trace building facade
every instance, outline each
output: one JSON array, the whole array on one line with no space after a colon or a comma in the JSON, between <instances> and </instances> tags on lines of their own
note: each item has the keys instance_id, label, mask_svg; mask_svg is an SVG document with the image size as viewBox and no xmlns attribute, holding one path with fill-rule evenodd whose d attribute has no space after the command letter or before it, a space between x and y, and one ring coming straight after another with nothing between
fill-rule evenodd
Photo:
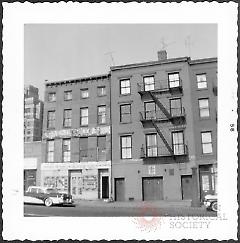
<instances>
[{"instance_id":1,"label":"building facade","mask_svg":"<svg viewBox=\"0 0 240 243\"><path fill-rule=\"evenodd\" d=\"M192 60L188 57L168 59L166 51L159 51L158 56L158 61L111 67L111 106L112 128L112 180L113 196L116 201L139 200L183 200L188 199L197 201L201 200L205 194L216 192L217 137L217 126L216 122L217 104L217 58L212 58L197 60Z\"/></svg>"},{"instance_id":2,"label":"building facade","mask_svg":"<svg viewBox=\"0 0 240 243\"><path fill-rule=\"evenodd\" d=\"M26 142L41 141L42 137L42 133L43 113L43 102L39 99L38 88L35 87L31 85L29 85L24 87L24 142Z\"/></svg>"},{"instance_id":3,"label":"building facade","mask_svg":"<svg viewBox=\"0 0 240 243\"><path fill-rule=\"evenodd\" d=\"M65 191L69 191L73 196L73 198L86 199L101 199L110 197L111 189L111 151L110 94L110 77L109 74L79 79L53 82L46 81L45 90L45 104L43 126L43 162L41 166L41 180L43 186L53 186Z\"/></svg>"},{"instance_id":4,"label":"building facade","mask_svg":"<svg viewBox=\"0 0 240 243\"><path fill-rule=\"evenodd\" d=\"M40 186L41 184L41 173L42 153L42 142L40 141L36 141L32 142L28 142L24 143L24 191L26 191L29 186Z\"/></svg>"}]
</instances>

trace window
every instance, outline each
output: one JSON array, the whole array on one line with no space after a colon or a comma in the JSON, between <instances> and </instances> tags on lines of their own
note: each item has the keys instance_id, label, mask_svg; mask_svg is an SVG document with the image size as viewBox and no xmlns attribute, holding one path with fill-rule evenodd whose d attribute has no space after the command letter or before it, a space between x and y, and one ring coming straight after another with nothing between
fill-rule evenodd
<instances>
[{"instance_id":1,"label":"window","mask_svg":"<svg viewBox=\"0 0 240 243\"><path fill-rule=\"evenodd\" d=\"M50 140L48 141L47 142L47 162L54 162L54 140Z\"/></svg>"},{"instance_id":2,"label":"window","mask_svg":"<svg viewBox=\"0 0 240 243\"><path fill-rule=\"evenodd\" d=\"M203 118L208 117L210 116L209 107L209 99L207 98L203 98L205 99L199 99L199 103L200 117Z\"/></svg>"},{"instance_id":3,"label":"window","mask_svg":"<svg viewBox=\"0 0 240 243\"><path fill-rule=\"evenodd\" d=\"M155 134L147 134L146 137L146 143L147 157L152 157L157 156L157 135Z\"/></svg>"},{"instance_id":4,"label":"window","mask_svg":"<svg viewBox=\"0 0 240 243\"><path fill-rule=\"evenodd\" d=\"M126 135L128 136L121 136L120 138L121 154L121 159L131 159L132 157L132 136L130 135Z\"/></svg>"},{"instance_id":5,"label":"window","mask_svg":"<svg viewBox=\"0 0 240 243\"><path fill-rule=\"evenodd\" d=\"M87 126L88 124L88 108L80 108L80 125L83 126Z\"/></svg>"},{"instance_id":6,"label":"window","mask_svg":"<svg viewBox=\"0 0 240 243\"><path fill-rule=\"evenodd\" d=\"M196 75L197 79L197 85L198 89L202 89L207 88L207 83L206 74L198 74Z\"/></svg>"},{"instance_id":7,"label":"window","mask_svg":"<svg viewBox=\"0 0 240 243\"><path fill-rule=\"evenodd\" d=\"M130 79L123 79L125 80L120 80L120 94L123 95L130 94L131 90L130 89Z\"/></svg>"},{"instance_id":8,"label":"window","mask_svg":"<svg viewBox=\"0 0 240 243\"><path fill-rule=\"evenodd\" d=\"M179 87L180 85L180 77L178 72L174 73L169 73L168 76L169 84L169 88Z\"/></svg>"},{"instance_id":9,"label":"window","mask_svg":"<svg viewBox=\"0 0 240 243\"><path fill-rule=\"evenodd\" d=\"M85 89L81 89L80 91L82 100L83 99L90 97L89 96L89 92L87 88Z\"/></svg>"},{"instance_id":10,"label":"window","mask_svg":"<svg viewBox=\"0 0 240 243\"><path fill-rule=\"evenodd\" d=\"M178 99L170 99L170 106L171 116L178 116L182 114L182 109L181 98L176 98Z\"/></svg>"},{"instance_id":11,"label":"window","mask_svg":"<svg viewBox=\"0 0 240 243\"><path fill-rule=\"evenodd\" d=\"M54 92L50 92L52 93L48 93L48 100L49 102L53 102L56 101L56 93Z\"/></svg>"},{"instance_id":12,"label":"window","mask_svg":"<svg viewBox=\"0 0 240 243\"><path fill-rule=\"evenodd\" d=\"M156 119L156 106L155 102L146 102L144 103L145 113L145 119L147 120Z\"/></svg>"},{"instance_id":13,"label":"window","mask_svg":"<svg viewBox=\"0 0 240 243\"><path fill-rule=\"evenodd\" d=\"M202 146L202 150L203 154L208 154L213 152L212 147L212 137L211 132L201 132Z\"/></svg>"},{"instance_id":14,"label":"window","mask_svg":"<svg viewBox=\"0 0 240 243\"><path fill-rule=\"evenodd\" d=\"M88 138L86 137L81 138L79 139L80 157L80 162L85 160L86 161L88 157Z\"/></svg>"},{"instance_id":15,"label":"window","mask_svg":"<svg viewBox=\"0 0 240 243\"><path fill-rule=\"evenodd\" d=\"M102 87L97 87L97 95L100 96L105 96L106 94L106 87L104 86L100 86Z\"/></svg>"},{"instance_id":16,"label":"window","mask_svg":"<svg viewBox=\"0 0 240 243\"><path fill-rule=\"evenodd\" d=\"M72 100L72 91L65 91L64 94L64 99L65 101Z\"/></svg>"},{"instance_id":17,"label":"window","mask_svg":"<svg viewBox=\"0 0 240 243\"><path fill-rule=\"evenodd\" d=\"M63 139L63 162L70 162L71 160L71 140L69 139Z\"/></svg>"},{"instance_id":18,"label":"window","mask_svg":"<svg viewBox=\"0 0 240 243\"><path fill-rule=\"evenodd\" d=\"M55 128L55 111L48 111L48 115L47 126L49 128Z\"/></svg>"},{"instance_id":19,"label":"window","mask_svg":"<svg viewBox=\"0 0 240 243\"><path fill-rule=\"evenodd\" d=\"M70 109L65 109L64 112L64 117L63 126L66 127L71 127L72 115L72 110Z\"/></svg>"},{"instance_id":20,"label":"window","mask_svg":"<svg viewBox=\"0 0 240 243\"><path fill-rule=\"evenodd\" d=\"M98 124L105 124L106 122L106 106L98 106L98 111L97 118Z\"/></svg>"},{"instance_id":21,"label":"window","mask_svg":"<svg viewBox=\"0 0 240 243\"><path fill-rule=\"evenodd\" d=\"M149 77L145 77L143 78L144 86L144 90L147 91L154 90L155 80L154 81L154 76L147 76Z\"/></svg>"},{"instance_id":22,"label":"window","mask_svg":"<svg viewBox=\"0 0 240 243\"><path fill-rule=\"evenodd\" d=\"M98 137L97 138L97 160L100 161L105 161L106 159L106 136L100 136Z\"/></svg>"},{"instance_id":23,"label":"window","mask_svg":"<svg viewBox=\"0 0 240 243\"><path fill-rule=\"evenodd\" d=\"M120 105L120 122L127 123L131 122L131 104L123 104L125 105Z\"/></svg>"},{"instance_id":24,"label":"window","mask_svg":"<svg viewBox=\"0 0 240 243\"><path fill-rule=\"evenodd\" d=\"M184 141L183 131L180 131L176 132L172 132L173 149L174 154L176 155L180 155L185 154L185 150Z\"/></svg>"}]
</instances>

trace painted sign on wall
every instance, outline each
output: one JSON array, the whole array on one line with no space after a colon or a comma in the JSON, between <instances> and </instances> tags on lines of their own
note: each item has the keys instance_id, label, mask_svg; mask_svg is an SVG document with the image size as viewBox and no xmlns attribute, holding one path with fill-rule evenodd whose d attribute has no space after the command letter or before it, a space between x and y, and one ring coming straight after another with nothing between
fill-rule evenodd
<instances>
[{"instance_id":1,"label":"painted sign on wall","mask_svg":"<svg viewBox=\"0 0 240 243\"><path fill-rule=\"evenodd\" d=\"M65 129L52 131L48 131L44 132L43 137L43 139L52 139L56 138L75 137L82 137L87 136L85 137L92 136L97 136L110 134L110 126L105 126L103 127L84 128L70 129Z\"/></svg>"}]
</instances>

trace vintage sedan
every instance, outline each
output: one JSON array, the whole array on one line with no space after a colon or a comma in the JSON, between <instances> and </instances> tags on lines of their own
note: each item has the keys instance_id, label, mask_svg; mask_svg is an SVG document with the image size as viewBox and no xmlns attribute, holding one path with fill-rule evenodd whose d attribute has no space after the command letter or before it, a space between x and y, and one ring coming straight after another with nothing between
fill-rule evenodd
<instances>
[{"instance_id":1,"label":"vintage sedan","mask_svg":"<svg viewBox=\"0 0 240 243\"><path fill-rule=\"evenodd\" d=\"M215 212L217 212L218 207L217 196L218 195L206 195L204 199L204 203L203 201L205 207L207 208L205 209L209 209Z\"/></svg>"},{"instance_id":2,"label":"vintage sedan","mask_svg":"<svg viewBox=\"0 0 240 243\"><path fill-rule=\"evenodd\" d=\"M30 186L24 194L24 203L40 204L44 204L45 206L49 207L53 205L72 205L73 203L72 196L67 193L61 192L54 188L46 187Z\"/></svg>"}]
</instances>

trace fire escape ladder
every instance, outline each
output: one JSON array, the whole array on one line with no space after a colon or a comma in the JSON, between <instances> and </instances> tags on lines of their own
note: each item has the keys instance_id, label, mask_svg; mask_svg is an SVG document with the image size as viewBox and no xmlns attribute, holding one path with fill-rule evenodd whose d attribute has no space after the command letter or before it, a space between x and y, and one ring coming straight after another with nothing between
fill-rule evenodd
<instances>
[{"instance_id":1,"label":"fire escape ladder","mask_svg":"<svg viewBox=\"0 0 240 243\"><path fill-rule=\"evenodd\" d=\"M174 156L174 153L171 147L165 138L163 134L160 130L156 123L152 120L152 123L156 130L159 135L164 143L168 150L171 154L172 155Z\"/></svg>"},{"instance_id":2,"label":"fire escape ladder","mask_svg":"<svg viewBox=\"0 0 240 243\"><path fill-rule=\"evenodd\" d=\"M159 100L150 90L149 93L154 102L155 102L164 114L168 119L171 119L171 115Z\"/></svg>"}]
</instances>

